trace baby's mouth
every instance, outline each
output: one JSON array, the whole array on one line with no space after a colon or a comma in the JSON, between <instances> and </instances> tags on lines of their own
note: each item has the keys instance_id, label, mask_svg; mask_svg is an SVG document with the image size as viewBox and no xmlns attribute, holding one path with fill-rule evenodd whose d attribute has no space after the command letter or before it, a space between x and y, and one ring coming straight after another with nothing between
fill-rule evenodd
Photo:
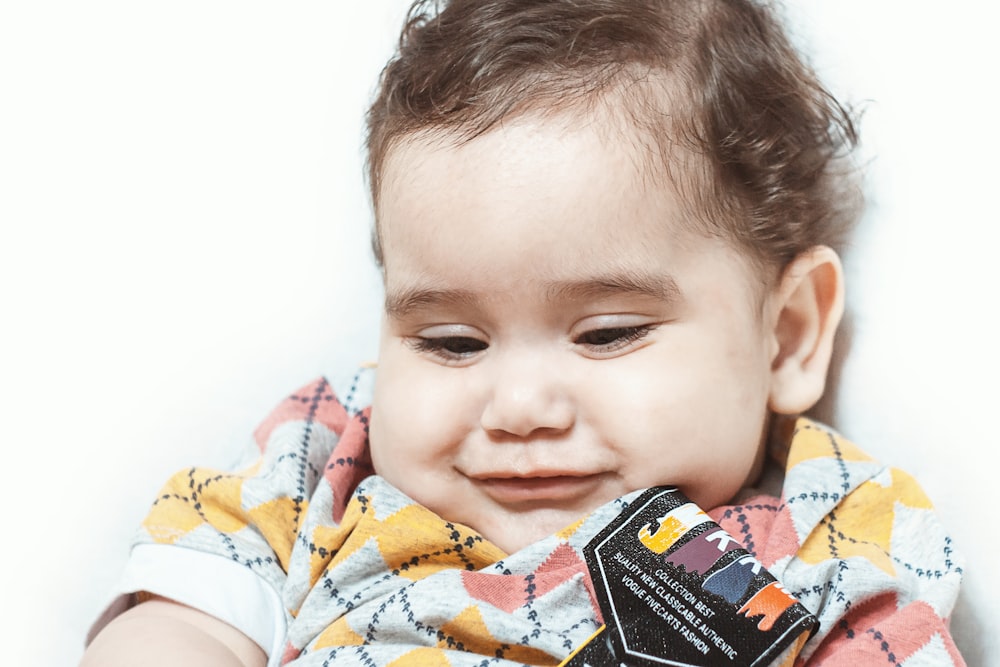
<instances>
[{"instance_id":1,"label":"baby's mouth","mask_svg":"<svg viewBox=\"0 0 1000 667\"><path fill-rule=\"evenodd\" d=\"M485 493L496 501L507 505L548 503L564 504L590 495L603 482L603 475L597 474L558 473L540 473L542 474L513 475L501 474L476 477L472 479Z\"/></svg>"}]
</instances>

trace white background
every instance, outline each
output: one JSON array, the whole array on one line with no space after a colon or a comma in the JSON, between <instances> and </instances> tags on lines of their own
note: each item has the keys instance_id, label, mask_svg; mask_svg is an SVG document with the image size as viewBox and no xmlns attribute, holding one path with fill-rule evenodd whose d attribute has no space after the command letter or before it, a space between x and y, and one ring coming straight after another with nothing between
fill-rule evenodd
<instances>
[{"instance_id":1,"label":"white background","mask_svg":"<svg viewBox=\"0 0 1000 667\"><path fill-rule=\"evenodd\" d=\"M3 449L0 484L4 664L68 665L80 659L84 634L126 558L129 537L167 474L191 464L225 466L276 400L318 375L374 356L380 287L367 250L370 215L362 179L362 114L405 9L403 1L267 3L229 0L0 2L0 436ZM875 456L912 471L934 499L967 559L967 582L953 626L970 665L1000 664L996 632L1000 592L994 573L997 521L992 453L997 450L998 352L997 205L997 12L971 0L948 3L796 0L791 7L797 34L835 90L866 107L863 129L873 201L848 261L854 330L839 403L839 427Z\"/></svg>"}]
</instances>

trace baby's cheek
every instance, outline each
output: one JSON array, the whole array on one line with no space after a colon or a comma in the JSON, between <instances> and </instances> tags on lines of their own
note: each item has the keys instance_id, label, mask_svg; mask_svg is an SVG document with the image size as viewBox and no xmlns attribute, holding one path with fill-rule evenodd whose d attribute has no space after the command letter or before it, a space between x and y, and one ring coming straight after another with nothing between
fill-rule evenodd
<instances>
[{"instance_id":1,"label":"baby's cheek","mask_svg":"<svg viewBox=\"0 0 1000 667\"><path fill-rule=\"evenodd\" d=\"M446 441L441 428L443 423L441 417L433 411L422 409L415 397L404 395L393 396L393 392L389 391L381 394L382 401L373 404L369 435L369 441L376 472L386 477L401 476L407 472L415 475L417 466L425 466L439 456L441 448Z\"/></svg>"}]
</instances>

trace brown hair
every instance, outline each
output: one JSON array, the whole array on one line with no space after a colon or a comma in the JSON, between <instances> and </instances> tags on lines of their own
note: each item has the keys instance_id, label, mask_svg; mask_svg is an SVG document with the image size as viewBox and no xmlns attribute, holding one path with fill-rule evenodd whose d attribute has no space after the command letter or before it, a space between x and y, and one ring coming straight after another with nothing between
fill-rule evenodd
<instances>
[{"instance_id":1,"label":"brown hair","mask_svg":"<svg viewBox=\"0 0 1000 667\"><path fill-rule=\"evenodd\" d=\"M851 114L825 89L788 40L773 8L750 0L419 0L411 8L395 56L384 68L376 98L368 112L368 177L376 213L385 158L395 143L419 131L439 132L460 142L476 137L507 117L521 113L586 106L616 93L625 104L620 113L636 128L649 133L669 175L680 145L696 158L683 166L701 174L688 183L673 182L704 231L738 242L760 266L780 269L800 252L818 243L840 248L857 215L857 190L838 159L848 155L858 140ZM377 222L373 240L376 261L382 261Z\"/></svg>"}]
</instances>

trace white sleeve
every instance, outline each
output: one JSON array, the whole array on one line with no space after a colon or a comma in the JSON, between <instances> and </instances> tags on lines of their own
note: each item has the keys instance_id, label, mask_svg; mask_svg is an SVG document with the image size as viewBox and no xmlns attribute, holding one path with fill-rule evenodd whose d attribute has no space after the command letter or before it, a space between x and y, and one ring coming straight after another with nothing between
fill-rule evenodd
<instances>
[{"instance_id":1,"label":"white sleeve","mask_svg":"<svg viewBox=\"0 0 1000 667\"><path fill-rule=\"evenodd\" d=\"M109 622L132 605L133 594L142 591L162 596L199 610L226 622L245 634L268 654L268 667L280 666L288 620L278 592L264 579L243 565L218 555L169 545L141 544L135 546L114 591L112 600L88 631L87 643Z\"/></svg>"}]
</instances>

